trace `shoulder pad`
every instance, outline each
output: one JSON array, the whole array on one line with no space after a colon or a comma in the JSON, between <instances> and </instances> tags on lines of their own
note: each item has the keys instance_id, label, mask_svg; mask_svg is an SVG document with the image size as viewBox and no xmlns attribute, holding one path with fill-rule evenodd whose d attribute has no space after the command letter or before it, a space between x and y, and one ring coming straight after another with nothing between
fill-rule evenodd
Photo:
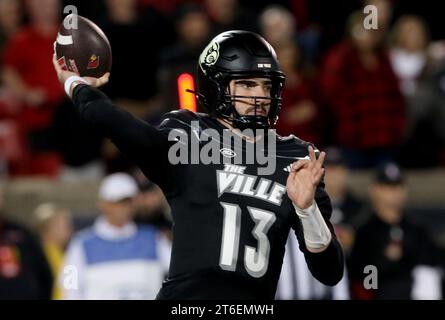
<instances>
[{"instance_id":1,"label":"shoulder pad","mask_svg":"<svg viewBox=\"0 0 445 320\"><path fill-rule=\"evenodd\" d=\"M176 129L177 128L185 129L190 127L192 121L199 121L203 116L203 114L193 112L185 109L176 110L166 113L162 118L159 128L163 129L164 128Z\"/></svg>"},{"instance_id":2,"label":"shoulder pad","mask_svg":"<svg viewBox=\"0 0 445 320\"><path fill-rule=\"evenodd\" d=\"M311 146L313 147L316 154L320 152L318 148L313 144L309 142L303 140L292 134L284 137L277 135L277 148L279 154L289 154L287 155L294 154L299 156L302 154L308 154L308 147Z\"/></svg>"}]
</instances>

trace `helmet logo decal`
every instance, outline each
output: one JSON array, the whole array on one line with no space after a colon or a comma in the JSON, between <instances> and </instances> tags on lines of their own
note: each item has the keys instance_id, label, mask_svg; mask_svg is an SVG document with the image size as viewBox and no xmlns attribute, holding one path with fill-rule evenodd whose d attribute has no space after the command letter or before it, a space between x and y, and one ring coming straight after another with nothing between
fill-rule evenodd
<instances>
[{"instance_id":1,"label":"helmet logo decal","mask_svg":"<svg viewBox=\"0 0 445 320\"><path fill-rule=\"evenodd\" d=\"M204 64L208 66L214 65L217 61L219 57L219 44L216 42L211 42L203 51L200 56L199 60L199 64L203 72L205 72L202 66Z\"/></svg>"}]
</instances>

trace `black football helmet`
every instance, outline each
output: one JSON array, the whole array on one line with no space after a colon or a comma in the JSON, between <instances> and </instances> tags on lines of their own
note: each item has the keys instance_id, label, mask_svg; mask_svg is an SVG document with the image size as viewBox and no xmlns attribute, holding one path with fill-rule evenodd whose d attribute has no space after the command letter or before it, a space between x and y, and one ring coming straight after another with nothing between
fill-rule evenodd
<instances>
[{"instance_id":1,"label":"black football helmet","mask_svg":"<svg viewBox=\"0 0 445 320\"><path fill-rule=\"evenodd\" d=\"M196 94L199 102L207 109L210 115L230 120L235 128L266 129L276 124L282 101L281 95L285 79L285 75L280 69L275 51L267 41L256 33L238 30L234 30L221 33L213 39L203 51L199 59L197 70L197 86L198 90ZM271 92L270 97L251 97L232 95L228 90L229 82L234 79L253 78L256 77L271 79ZM255 105L262 99L270 99L270 109L267 116L255 115L240 115L235 108L234 101L240 98L253 98Z\"/></svg>"}]
</instances>

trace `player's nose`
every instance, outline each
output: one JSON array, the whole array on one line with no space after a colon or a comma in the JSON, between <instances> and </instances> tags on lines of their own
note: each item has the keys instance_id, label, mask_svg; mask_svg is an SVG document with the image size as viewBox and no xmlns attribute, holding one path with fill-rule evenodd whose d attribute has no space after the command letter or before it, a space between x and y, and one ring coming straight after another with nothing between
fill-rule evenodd
<instances>
[{"instance_id":1,"label":"player's nose","mask_svg":"<svg viewBox=\"0 0 445 320\"><path fill-rule=\"evenodd\" d=\"M271 97L267 89L260 85L255 87L255 92L252 94L256 97L255 100L255 104L262 105L260 106L268 104L268 99L261 99L262 98L266 98ZM261 98L260 99L256 99L259 98Z\"/></svg>"},{"instance_id":2,"label":"player's nose","mask_svg":"<svg viewBox=\"0 0 445 320\"><path fill-rule=\"evenodd\" d=\"M261 97L269 97L269 93L267 89L263 86L259 85L255 87L256 91L255 95Z\"/></svg>"}]
</instances>

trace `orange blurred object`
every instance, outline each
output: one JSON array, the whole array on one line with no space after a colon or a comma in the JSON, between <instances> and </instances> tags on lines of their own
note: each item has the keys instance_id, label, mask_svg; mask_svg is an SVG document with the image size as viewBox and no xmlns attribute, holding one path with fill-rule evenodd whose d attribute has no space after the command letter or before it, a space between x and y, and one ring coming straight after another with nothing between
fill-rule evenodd
<instances>
[{"instance_id":1,"label":"orange blurred object","mask_svg":"<svg viewBox=\"0 0 445 320\"><path fill-rule=\"evenodd\" d=\"M180 109L186 109L191 111L195 113L197 109L195 95L192 93L185 91L188 89L194 91L195 89L195 85L194 80L192 74L184 73L179 76L177 80Z\"/></svg>"}]
</instances>

